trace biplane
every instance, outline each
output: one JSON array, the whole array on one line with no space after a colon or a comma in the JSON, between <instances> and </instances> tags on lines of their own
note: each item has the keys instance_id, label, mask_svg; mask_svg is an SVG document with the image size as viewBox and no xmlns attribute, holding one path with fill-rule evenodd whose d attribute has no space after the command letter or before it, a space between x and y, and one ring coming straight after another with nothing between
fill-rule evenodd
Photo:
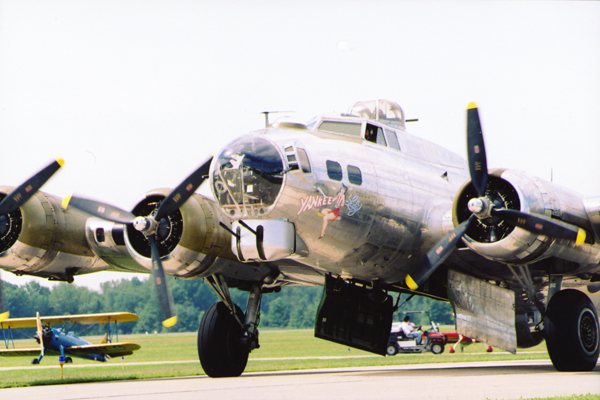
<instances>
[{"instance_id":1,"label":"biplane","mask_svg":"<svg viewBox=\"0 0 600 400\"><path fill-rule=\"evenodd\" d=\"M138 315L125 312L54 316L41 316L36 312L36 317L24 318L0 319L0 328L7 348L0 350L0 356L7 357L34 356L31 364L39 364L45 355L59 355L65 363L72 363L71 356L105 362L111 358L130 355L136 350L140 349L139 344L124 342L118 342L117 322L138 321ZM76 325L103 324L107 324L108 331L99 344L93 344L82 338L75 335L73 331L68 329ZM13 330L23 328L37 328L34 338L38 343L40 347L28 348L15 348ZM63 325L57 328L53 326Z\"/></svg>"}]
</instances>

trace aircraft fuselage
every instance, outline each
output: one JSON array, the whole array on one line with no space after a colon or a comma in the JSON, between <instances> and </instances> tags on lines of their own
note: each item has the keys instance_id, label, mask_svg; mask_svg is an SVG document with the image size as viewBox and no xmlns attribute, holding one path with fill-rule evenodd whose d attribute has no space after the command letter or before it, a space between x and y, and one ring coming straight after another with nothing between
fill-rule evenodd
<instances>
[{"instance_id":1,"label":"aircraft fuselage","mask_svg":"<svg viewBox=\"0 0 600 400\"><path fill-rule=\"evenodd\" d=\"M379 134L394 134L401 149L395 149L357 137L318 130L274 128L254 132L239 139L223 151L213 167L213 192L224 213L234 219L283 219L293 223L302 248L296 255L304 265L339 276L369 281L376 280L387 283L401 281L429 247L452 227L450 211L453 199L459 187L468 177L465 163L460 157L432 143L407 135L404 131L370 121L348 118L354 123L361 124L361 133L367 126L380 127ZM429 162L427 154L434 154L439 163ZM438 160L445 160L445 166ZM285 270L285 262L280 267Z\"/></svg>"}]
</instances>

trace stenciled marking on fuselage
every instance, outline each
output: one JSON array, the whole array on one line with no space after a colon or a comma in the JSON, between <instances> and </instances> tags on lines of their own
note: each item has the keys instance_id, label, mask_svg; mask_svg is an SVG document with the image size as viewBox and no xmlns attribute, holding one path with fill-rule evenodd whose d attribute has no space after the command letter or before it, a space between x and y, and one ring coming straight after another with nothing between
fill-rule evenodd
<instances>
[{"instance_id":1,"label":"stenciled marking on fuselage","mask_svg":"<svg viewBox=\"0 0 600 400\"><path fill-rule=\"evenodd\" d=\"M344 193L339 193L334 197L330 196L312 195L300 199L301 205L300 209L297 213L297 215L313 209L332 205L336 203L340 204L344 204Z\"/></svg>"},{"instance_id":2,"label":"stenciled marking on fuselage","mask_svg":"<svg viewBox=\"0 0 600 400\"><path fill-rule=\"evenodd\" d=\"M354 195L353 197L346 201L346 205L348 209L348 213L347 214L348 216L352 216L362 208L362 204L360 200L358 199L358 195Z\"/></svg>"}]
</instances>

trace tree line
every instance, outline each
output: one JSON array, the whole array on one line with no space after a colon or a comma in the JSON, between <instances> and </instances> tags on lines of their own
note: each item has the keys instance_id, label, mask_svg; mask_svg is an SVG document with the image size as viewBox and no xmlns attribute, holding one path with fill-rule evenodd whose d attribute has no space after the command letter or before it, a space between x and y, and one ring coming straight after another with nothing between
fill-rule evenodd
<instances>
[{"instance_id":1,"label":"tree line","mask_svg":"<svg viewBox=\"0 0 600 400\"><path fill-rule=\"evenodd\" d=\"M4 282L2 288L5 308L10 311L10 318L34 317L37 311L43 316L115 312L133 312L139 316L139 321L119 324L119 333L126 334L165 332L196 332L203 313L212 305L220 300L204 280L185 280L168 277L168 283L172 293L179 321L173 328L164 328L161 323L161 312L156 297L155 289L151 279L140 279L136 278L102 283L99 292L74 284L62 283L51 288L40 285L37 281L31 281L20 287ZM262 297L260 328L295 329L313 328L323 289L322 287L285 287L278 293L267 293ZM430 310L433 320L442 324L453 324L450 304L415 296L400 310ZM247 292L231 289L232 298L244 311L247 299ZM106 327L98 325L86 325L84 335L104 334ZM33 331L22 330L25 338L33 335Z\"/></svg>"}]
</instances>

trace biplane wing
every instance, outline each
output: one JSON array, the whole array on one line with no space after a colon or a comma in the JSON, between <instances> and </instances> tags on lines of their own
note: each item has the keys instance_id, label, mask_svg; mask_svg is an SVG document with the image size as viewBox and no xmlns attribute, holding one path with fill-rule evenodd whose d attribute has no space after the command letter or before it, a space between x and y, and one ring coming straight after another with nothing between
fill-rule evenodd
<instances>
[{"instance_id":1,"label":"biplane wing","mask_svg":"<svg viewBox=\"0 0 600 400\"><path fill-rule=\"evenodd\" d=\"M107 355L111 357L119 357L133 354L133 351L140 349L140 345L133 343L113 343L111 344L106 344L74 346L65 349L65 353L76 356L80 356L92 354L100 354Z\"/></svg>"},{"instance_id":2,"label":"biplane wing","mask_svg":"<svg viewBox=\"0 0 600 400\"><path fill-rule=\"evenodd\" d=\"M0 357L12 357L35 356L39 356L40 352L40 348L39 346L35 348L30 348L28 349L24 348L4 349L0 349Z\"/></svg>"},{"instance_id":3,"label":"biplane wing","mask_svg":"<svg viewBox=\"0 0 600 400\"><path fill-rule=\"evenodd\" d=\"M57 324L63 324L67 322L84 325L121 322L129 322L136 321L140 318L136 314L125 312L117 312L113 313L86 314L74 315L54 316L40 317L40 321L45 325L51 326ZM15 329L24 328L33 328L37 327L37 320L34 316L27 318L17 318L7 319L1 322L0 323L0 328L4 329L9 328Z\"/></svg>"}]
</instances>

